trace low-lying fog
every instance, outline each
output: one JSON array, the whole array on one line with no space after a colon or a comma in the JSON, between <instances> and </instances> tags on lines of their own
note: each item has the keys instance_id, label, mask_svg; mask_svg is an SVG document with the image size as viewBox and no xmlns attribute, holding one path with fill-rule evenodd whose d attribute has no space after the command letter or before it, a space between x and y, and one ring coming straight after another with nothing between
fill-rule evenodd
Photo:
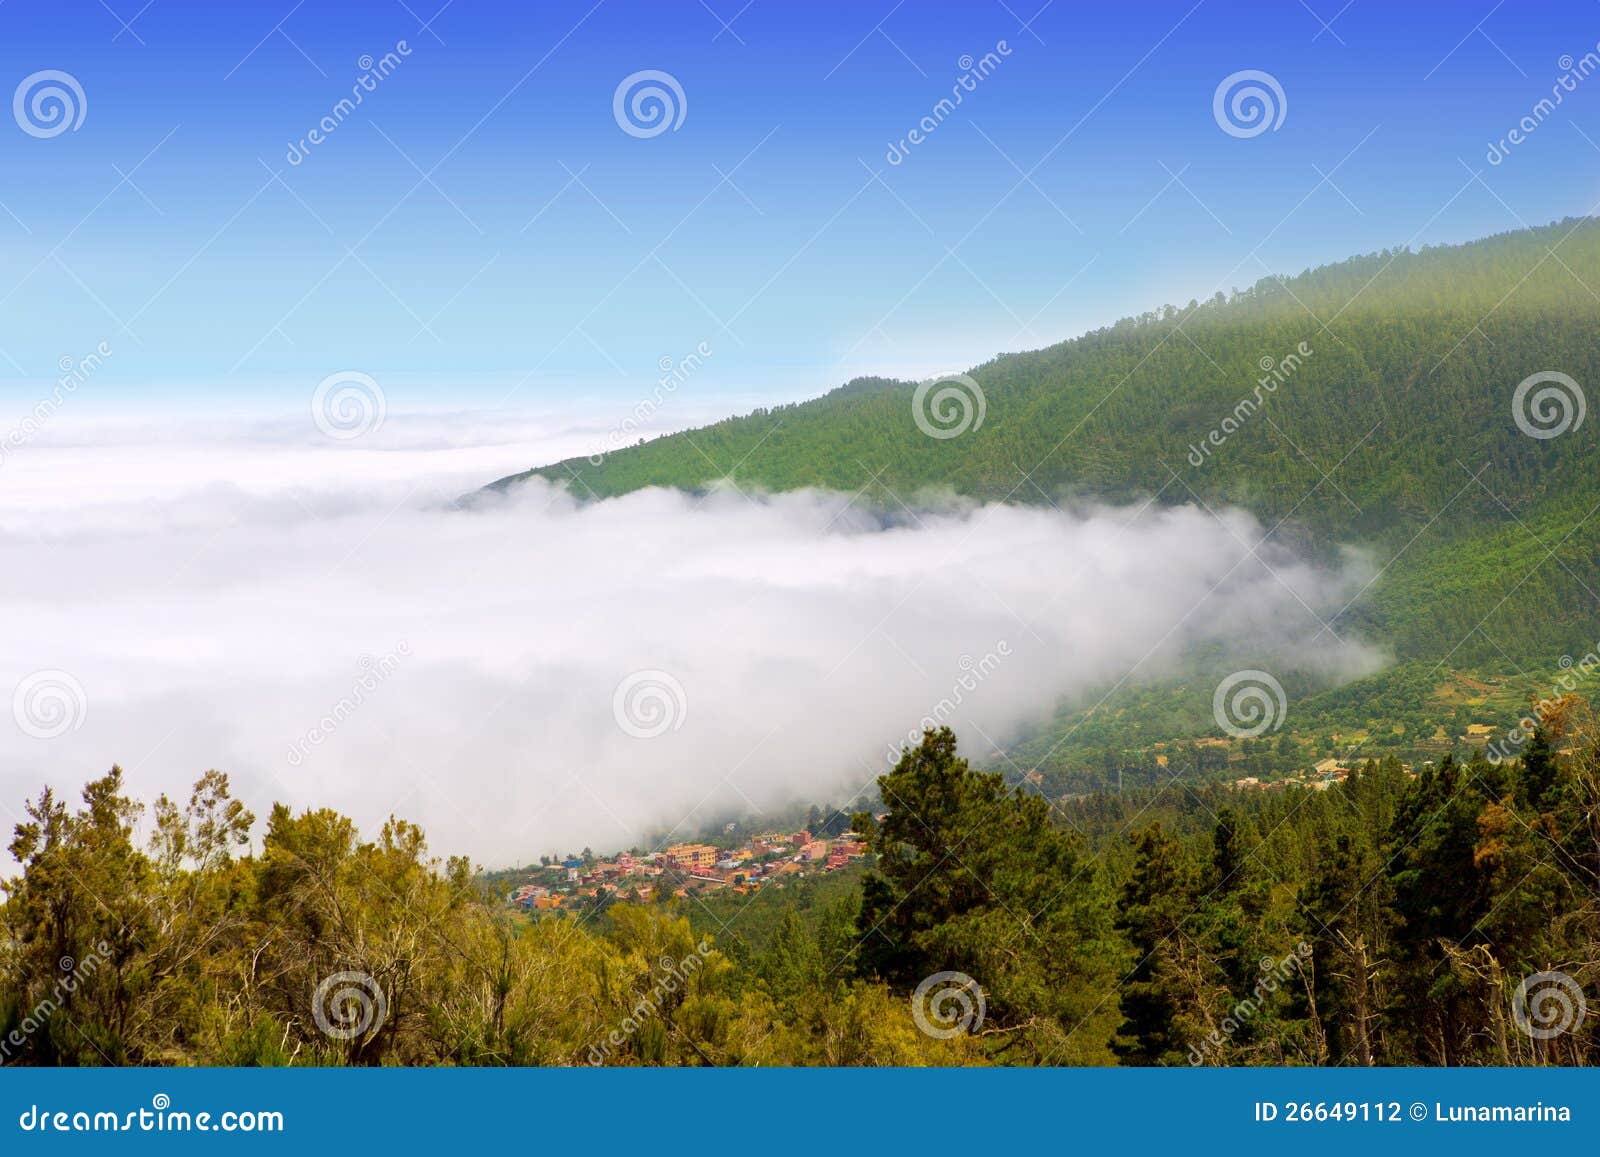
<instances>
[{"instance_id":1,"label":"low-lying fog","mask_svg":"<svg viewBox=\"0 0 1600 1157\"><path fill-rule=\"evenodd\" d=\"M1039 722L1062 696L1162 675L1199 645L1228 644L1245 667L1287 662L1355 675L1379 665L1373 650L1320 633L1318 619L1356 593L1371 574L1356 557L1329 571L1275 548L1251 552L1264 530L1248 512L1197 508L1059 509L906 498L911 508L868 509L839 493L750 494L727 488L699 497L659 489L591 504L541 482L470 511L448 509L446 500L503 472L575 449L501 419L392 419L367 446L319 447L235 427L26 444L0 466L0 590L8 613L0 682L15 717L0 729L0 819L11 821L46 781L70 793L117 761L140 799L181 791L206 768L224 769L259 818L274 799L347 810L369 835L390 812L422 822L435 849L496 867L578 847L614 848L690 816L848 798L886 768L886 753L938 705L979 759Z\"/></svg>"}]
</instances>

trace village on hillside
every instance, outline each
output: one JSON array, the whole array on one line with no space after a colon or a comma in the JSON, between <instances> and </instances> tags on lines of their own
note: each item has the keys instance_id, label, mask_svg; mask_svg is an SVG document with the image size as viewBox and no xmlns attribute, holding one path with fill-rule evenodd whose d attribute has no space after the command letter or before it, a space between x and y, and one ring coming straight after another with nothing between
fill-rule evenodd
<instances>
[{"instance_id":1,"label":"village on hillside","mask_svg":"<svg viewBox=\"0 0 1600 1157\"><path fill-rule=\"evenodd\" d=\"M808 829L787 834L772 832L756 835L737 847L726 848L704 843L680 843L649 854L619 853L613 859L571 856L528 870L509 898L514 905L529 911L558 910L583 904L608 895L641 901L655 900L661 893L680 897L707 890L747 893L792 878L840 870L866 856L866 841L857 833L845 832L832 839L814 837Z\"/></svg>"},{"instance_id":2,"label":"village on hillside","mask_svg":"<svg viewBox=\"0 0 1600 1157\"><path fill-rule=\"evenodd\" d=\"M655 852L621 852L610 858L589 853L545 858L540 864L507 874L513 881L508 901L529 913L568 910L611 899L644 902L711 891L745 894L791 879L839 871L866 857L866 840L849 830L830 837L805 829L787 833L768 831L734 844L729 823L728 846L699 842L676 843ZM1328 790L1357 772L1366 760L1352 756L1326 758L1303 770L1280 775L1251 775L1223 781L1236 790L1274 792L1296 789ZM1470 750L1487 744L1495 729L1472 722L1458 740ZM1418 769L1408 762L1401 766L1411 779L1435 762L1427 759ZM1044 786L1038 770L1024 776L1032 786ZM1199 744L1229 748L1226 740L1197 740ZM1162 768L1169 766L1166 754L1156 754L1155 763ZM1074 792L1061 799L1083 798Z\"/></svg>"},{"instance_id":3,"label":"village on hillside","mask_svg":"<svg viewBox=\"0 0 1600 1157\"><path fill-rule=\"evenodd\" d=\"M1353 756L1324 758L1309 769L1280 777L1268 779L1254 775L1232 780L1232 786L1240 790L1281 791L1296 788L1324 791L1345 781L1367 761ZM1489 724L1469 723L1458 739L1458 745L1470 752L1479 752L1489 746L1497 729ZM1401 763L1402 770L1410 778L1416 778L1420 771L1411 763ZM1435 766L1435 760L1427 759L1419 767L1426 769ZM1333 737L1336 742L1341 737L1336 733Z\"/></svg>"},{"instance_id":4,"label":"village on hillside","mask_svg":"<svg viewBox=\"0 0 1600 1157\"><path fill-rule=\"evenodd\" d=\"M1341 761L1335 757L1318 762L1311 770L1292 774L1280 778L1265 780L1257 776L1248 776L1232 781L1232 786L1239 790L1284 791L1295 788L1323 791L1344 782L1360 768L1360 761ZM1410 764L1402 764L1402 769L1409 778L1416 778L1417 773Z\"/></svg>"}]
</instances>

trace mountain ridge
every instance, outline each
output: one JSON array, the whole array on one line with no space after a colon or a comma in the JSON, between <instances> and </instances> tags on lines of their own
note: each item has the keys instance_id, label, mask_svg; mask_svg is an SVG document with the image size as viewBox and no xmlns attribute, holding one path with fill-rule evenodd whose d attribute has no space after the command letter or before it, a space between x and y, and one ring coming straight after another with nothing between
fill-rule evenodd
<instances>
[{"instance_id":1,"label":"mountain ridge","mask_svg":"<svg viewBox=\"0 0 1600 1157\"><path fill-rule=\"evenodd\" d=\"M653 485L696 489L721 480L768 491L824 486L891 508L932 487L980 500L1031 503L1155 501L1248 508L1276 538L1327 557L1352 544L1372 551L1379 568L1373 587L1329 624L1383 642L1417 685L1413 664L1518 677L1592 648L1600 629L1597 423L1583 421L1586 383L1600 382L1600 220L1573 218L1456 245L1377 251L1181 307L1168 305L1038 350L1005 354L933 384L860 378L808 401L762 409L590 459L569 459L495 481L486 489L503 491L539 475L597 500ZM940 419L964 427L953 436L929 436Z\"/></svg>"}]
</instances>

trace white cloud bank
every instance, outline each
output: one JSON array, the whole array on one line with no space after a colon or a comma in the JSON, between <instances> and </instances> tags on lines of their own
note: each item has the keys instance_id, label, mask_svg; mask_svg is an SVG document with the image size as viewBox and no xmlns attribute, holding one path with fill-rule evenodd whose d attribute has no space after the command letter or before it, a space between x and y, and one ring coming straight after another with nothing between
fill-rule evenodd
<instances>
[{"instance_id":1,"label":"white cloud bank","mask_svg":"<svg viewBox=\"0 0 1600 1157\"><path fill-rule=\"evenodd\" d=\"M0 671L0 820L47 781L73 794L85 779L120 761L137 796L181 791L208 767L224 769L259 816L273 799L348 811L369 835L390 812L422 822L435 848L497 866L579 846L620 847L689 815L843 798L884 770L886 749L953 693L962 701L950 721L979 755L1038 721L1064 695L1168 671L1197 645L1229 644L1247 667L1291 661L1352 672L1377 666L1372 651L1322 635L1310 611L1340 607L1370 575L1356 560L1330 572L1279 550L1249 553L1262 529L1247 513L1193 508L1079 511L942 503L886 520L836 494L808 492L753 499L729 490L702 498L658 490L587 505L540 483L466 513L440 505L477 440L444 435L410 482L390 470L300 484L290 470L246 490L226 481L226 455L196 444L39 448L30 490L0 489L0 594L9 613ZM69 675L65 722L49 713L52 687L39 671ZM183 477L148 486L150 473L188 454L197 466ZM32 694L35 714L18 722L2 714L19 685Z\"/></svg>"}]
</instances>

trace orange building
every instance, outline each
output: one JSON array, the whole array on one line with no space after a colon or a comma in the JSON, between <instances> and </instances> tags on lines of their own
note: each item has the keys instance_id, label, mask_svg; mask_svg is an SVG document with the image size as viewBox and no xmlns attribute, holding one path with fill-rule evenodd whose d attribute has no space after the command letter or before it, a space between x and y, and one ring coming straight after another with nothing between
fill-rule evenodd
<instances>
[{"instance_id":1,"label":"orange building","mask_svg":"<svg viewBox=\"0 0 1600 1157\"><path fill-rule=\"evenodd\" d=\"M721 855L718 849L710 845L698 844L680 844L667 848L664 854L677 868L693 871L705 870L714 867Z\"/></svg>"}]
</instances>

